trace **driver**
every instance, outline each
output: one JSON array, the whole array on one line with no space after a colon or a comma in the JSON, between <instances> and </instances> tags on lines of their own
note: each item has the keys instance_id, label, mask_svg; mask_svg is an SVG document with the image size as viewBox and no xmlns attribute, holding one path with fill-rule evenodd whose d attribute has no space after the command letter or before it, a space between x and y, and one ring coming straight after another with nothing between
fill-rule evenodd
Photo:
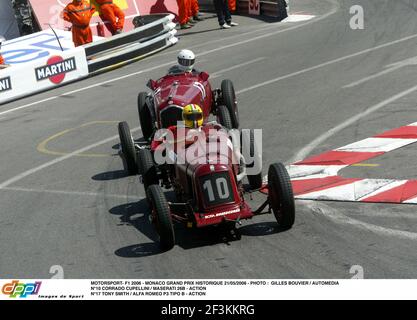
<instances>
[{"instance_id":1,"label":"driver","mask_svg":"<svg viewBox=\"0 0 417 320\"><path fill-rule=\"evenodd\" d=\"M171 126L166 129L172 132L173 141L167 140L168 144L174 145L175 150L179 142L183 143L185 140L185 147L187 147L195 142L198 136L194 135L195 139L186 139L189 134L191 130L196 130L200 132L204 121L203 112L200 106L196 104L187 104L183 109L182 113L182 117L183 121ZM163 136L159 137L154 137L158 139L153 139L151 145L151 149L154 150L162 143Z\"/></svg>"},{"instance_id":2,"label":"driver","mask_svg":"<svg viewBox=\"0 0 417 320\"><path fill-rule=\"evenodd\" d=\"M177 56L178 64L173 66L168 70L168 74L171 75L187 73L200 73L198 70L194 69L195 58L195 54L190 50L186 49L182 49Z\"/></svg>"}]
</instances>

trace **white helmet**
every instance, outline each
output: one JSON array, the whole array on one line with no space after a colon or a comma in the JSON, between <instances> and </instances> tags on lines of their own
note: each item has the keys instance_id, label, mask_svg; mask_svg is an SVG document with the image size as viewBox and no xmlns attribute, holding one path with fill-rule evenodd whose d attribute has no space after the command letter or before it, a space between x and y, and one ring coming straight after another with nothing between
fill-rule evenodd
<instances>
[{"instance_id":1,"label":"white helmet","mask_svg":"<svg viewBox=\"0 0 417 320\"><path fill-rule=\"evenodd\" d=\"M183 71L187 71L188 72L192 71L195 61L195 54L190 50L184 49L180 51L177 57L179 66Z\"/></svg>"}]
</instances>

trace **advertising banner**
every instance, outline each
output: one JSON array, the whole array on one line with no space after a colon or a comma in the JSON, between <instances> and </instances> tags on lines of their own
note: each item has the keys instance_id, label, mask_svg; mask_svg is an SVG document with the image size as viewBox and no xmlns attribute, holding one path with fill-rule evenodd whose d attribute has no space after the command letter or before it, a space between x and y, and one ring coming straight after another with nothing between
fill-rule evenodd
<instances>
[{"instance_id":1,"label":"advertising banner","mask_svg":"<svg viewBox=\"0 0 417 320\"><path fill-rule=\"evenodd\" d=\"M38 92L50 89L59 85L73 81L88 76L88 67L84 48L79 47L63 51L59 51L55 50L43 55L41 51L36 54L33 53L26 58L26 63L12 65L11 67L0 70L0 104L11 100Z\"/></svg>"}]
</instances>

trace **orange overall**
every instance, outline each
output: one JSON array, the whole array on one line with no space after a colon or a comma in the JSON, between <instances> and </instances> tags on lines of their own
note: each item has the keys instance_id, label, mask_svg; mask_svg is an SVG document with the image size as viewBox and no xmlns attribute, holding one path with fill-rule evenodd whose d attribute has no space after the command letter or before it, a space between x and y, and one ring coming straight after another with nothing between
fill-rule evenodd
<instances>
[{"instance_id":1,"label":"orange overall","mask_svg":"<svg viewBox=\"0 0 417 320\"><path fill-rule=\"evenodd\" d=\"M198 0L189 0L189 17L194 17L198 15L199 9Z\"/></svg>"},{"instance_id":2,"label":"orange overall","mask_svg":"<svg viewBox=\"0 0 417 320\"><path fill-rule=\"evenodd\" d=\"M85 0L77 1L78 0L73 0L73 2L68 4L65 8L62 13L62 18L66 21L72 23L72 33L74 45L78 46L92 42L93 38L91 29L89 25L92 16L95 11L95 7Z\"/></svg>"},{"instance_id":3,"label":"orange overall","mask_svg":"<svg viewBox=\"0 0 417 320\"><path fill-rule=\"evenodd\" d=\"M105 24L109 31L114 35L118 31L122 31L124 26L125 18L125 14L117 5L113 3L113 0L96 0L97 4L99 4L101 13L100 14L101 19L106 22Z\"/></svg>"},{"instance_id":4,"label":"orange overall","mask_svg":"<svg viewBox=\"0 0 417 320\"><path fill-rule=\"evenodd\" d=\"M189 16L189 1L191 0L177 0L178 8L179 24L182 25L186 24L188 22Z\"/></svg>"},{"instance_id":5,"label":"orange overall","mask_svg":"<svg viewBox=\"0 0 417 320\"><path fill-rule=\"evenodd\" d=\"M229 0L228 3L229 11L231 12L235 12L236 10L236 0Z\"/></svg>"},{"instance_id":6,"label":"orange overall","mask_svg":"<svg viewBox=\"0 0 417 320\"><path fill-rule=\"evenodd\" d=\"M4 59L0 53L0 65L3 65L5 63L4 60Z\"/></svg>"}]
</instances>

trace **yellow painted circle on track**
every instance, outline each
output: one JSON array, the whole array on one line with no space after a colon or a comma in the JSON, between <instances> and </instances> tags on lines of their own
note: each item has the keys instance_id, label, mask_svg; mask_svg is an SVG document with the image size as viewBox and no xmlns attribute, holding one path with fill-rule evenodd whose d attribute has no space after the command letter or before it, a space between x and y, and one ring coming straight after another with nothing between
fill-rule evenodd
<instances>
[{"instance_id":1,"label":"yellow painted circle on track","mask_svg":"<svg viewBox=\"0 0 417 320\"><path fill-rule=\"evenodd\" d=\"M111 124L118 123L118 121L92 121L73 128L70 128L62 131L49 137L38 144L37 149L40 153L51 155L63 156L68 154L72 152L62 152L50 150L47 147L48 143L54 140L78 129L92 125L97 124ZM110 157L114 155L112 154L87 153L86 153L81 153L74 156L83 157Z\"/></svg>"}]
</instances>

